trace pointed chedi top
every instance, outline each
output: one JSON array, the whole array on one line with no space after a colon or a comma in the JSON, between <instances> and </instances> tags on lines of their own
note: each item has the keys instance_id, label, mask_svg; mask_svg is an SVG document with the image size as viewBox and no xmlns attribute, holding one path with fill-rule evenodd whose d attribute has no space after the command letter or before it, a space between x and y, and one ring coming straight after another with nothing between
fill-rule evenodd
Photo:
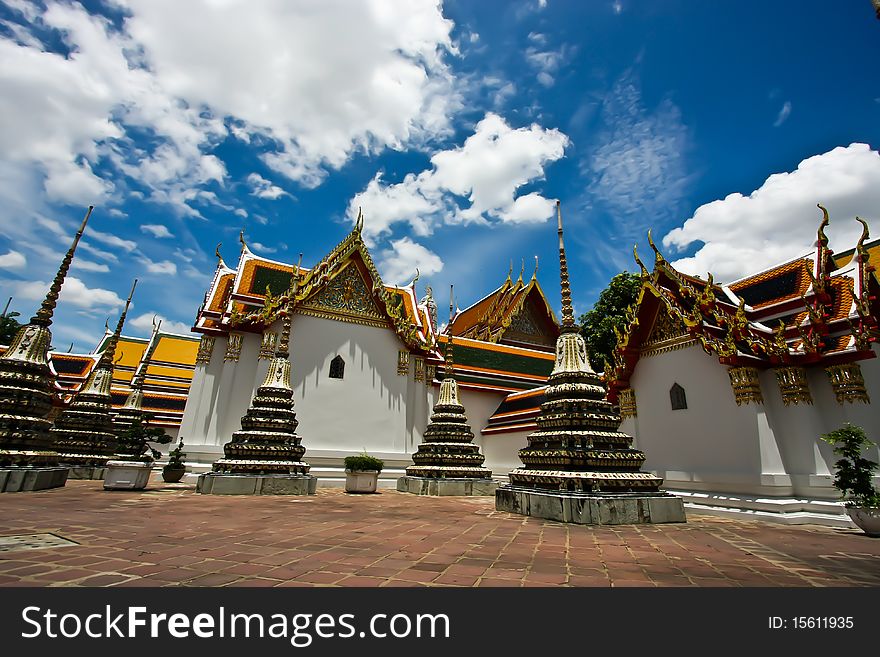
<instances>
[{"instance_id":1,"label":"pointed chedi top","mask_svg":"<svg viewBox=\"0 0 880 657\"><path fill-rule=\"evenodd\" d=\"M560 203L557 199L558 237L559 242L560 264L561 294L562 302L562 332L577 332L578 328L575 322L573 309L571 299L571 292L566 258L563 237L563 230Z\"/></svg>"},{"instance_id":2,"label":"pointed chedi top","mask_svg":"<svg viewBox=\"0 0 880 657\"><path fill-rule=\"evenodd\" d=\"M125 303L124 309L120 316L115 329L109 338L98 364L97 368L112 369L112 368L119 339L137 283L137 279L134 279L130 293Z\"/></svg>"}]
</instances>

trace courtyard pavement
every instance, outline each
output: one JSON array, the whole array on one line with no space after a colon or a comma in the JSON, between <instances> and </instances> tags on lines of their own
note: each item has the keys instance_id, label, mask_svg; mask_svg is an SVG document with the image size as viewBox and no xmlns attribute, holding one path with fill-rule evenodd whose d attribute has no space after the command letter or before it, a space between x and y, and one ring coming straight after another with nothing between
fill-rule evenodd
<instances>
[{"instance_id":1,"label":"courtyard pavement","mask_svg":"<svg viewBox=\"0 0 880 657\"><path fill-rule=\"evenodd\" d=\"M568 525L494 511L494 498L430 498L389 491L373 495L348 495L340 489L320 489L314 497L258 496L202 496L187 484L165 484L154 474L147 491L104 491L100 481L69 481L63 489L0 495L0 586L210 586L359 586L376 587L453 586L694 587L737 586L807 587L880 585L880 539L867 538L860 530L807 525L787 526L756 520L742 520L690 513L686 524L602 527ZM62 547L15 546L8 536L50 534L72 542Z\"/></svg>"}]
</instances>

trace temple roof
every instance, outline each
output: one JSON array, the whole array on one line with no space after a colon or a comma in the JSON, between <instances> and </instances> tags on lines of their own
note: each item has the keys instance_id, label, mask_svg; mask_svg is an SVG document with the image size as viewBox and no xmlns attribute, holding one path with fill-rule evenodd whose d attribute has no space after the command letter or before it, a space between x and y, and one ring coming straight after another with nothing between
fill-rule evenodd
<instances>
[{"instance_id":1,"label":"temple roof","mask_svg":"<svg viewBox=\"0 0 880 657\"><path fill-rule=\"evenodd\" d=\"M360 219L351 233L314 267L307 268L268 259L254 254L243 241L238 266L233 270L220 258L204 302L197 315L194 332L223 334L233 330L259 332L276 320L286 302L294 270L298 273L299 284L294 302L294 312L391 328L410 349L429 354L436 346L435 331L428 308L417 300L414 281L405 287L383 284L361 235L362 223Z\"/></svg>"},{"instance_id":2,"label":"temple roof","mask_svg":"<svg viewBox=\"0 0 880 657\"><path fill-rule=\"evenodd\" d=\"M509 275L502 285L480 300L456 314L451 325L452 335L486 342L514 344L552 351L559 333L559 324L538 282L535 272L527 284L523 282L522 275L514 282Z\"/></svg>"},{"instance_id":3,"label":"temple roof","mask_svg":"<svg viewBox=\"0 0 880 657\"><path fill-rule=\"evenodd\" d=\"M489 343L468 338L454 337L454 356L455 378L462 387L508 393L531 389L545 384L555 362L555 355L541 350ZM442 379L442 358L436 357L430 361L438 366L437 371L438 379ZM444 351L448 336L442 333L438 338L440 351Z\"/></svg>"},{"instance_id":4,"label":"temple roof","mask_svg":"<svg viewBox=\"0 0 880 657\"><path fill-rule=\"evenodd\" d=\"M871 344L880 340L880 287L873 262L880 260L880 240L867 242L868 229L864 221L862 236L854 248L835 257L823 233L829 219L823 209L823 220L820 226L814 252L763 270L726 285L716 284L711 275L705 280L678 272L660 253L649 238L655 257L654 270L649 272L636 254L642 281L636 303L628 310L626 330L619 333L614 366L608 374L611 381L610 396L626 386L640 356L698 343L723 364L768 367L790 365L827 365L875 357Z\"/></svg>"}]
</instances>

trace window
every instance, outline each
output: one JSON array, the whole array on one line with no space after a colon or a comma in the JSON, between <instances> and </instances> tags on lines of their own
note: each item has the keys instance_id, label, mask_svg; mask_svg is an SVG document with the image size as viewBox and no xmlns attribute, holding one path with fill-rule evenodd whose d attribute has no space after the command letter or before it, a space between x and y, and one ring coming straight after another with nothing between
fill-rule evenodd
<instances>
[{"instance_id":1,"label":"window","mask_svg":"<svg viewBox=\"0 0 880 657\"><path fill-rule=\"evenodd\" d=\"M341 356L337 355L331 361L330 366L330 370L329 374L330 378L340 379L344 379L344 372L345 362Z\"/></svg>"},{"instance_id":2,"label":"window","mask_svg":"<svg viewBox=\"0 0 880 657\"><path fill-rule=\"evenodd\" d=\"M672 410L680 410L687 409L687 403L685 389L677 383L674 383L669 392Z\"/></svg>"}]
</instances>

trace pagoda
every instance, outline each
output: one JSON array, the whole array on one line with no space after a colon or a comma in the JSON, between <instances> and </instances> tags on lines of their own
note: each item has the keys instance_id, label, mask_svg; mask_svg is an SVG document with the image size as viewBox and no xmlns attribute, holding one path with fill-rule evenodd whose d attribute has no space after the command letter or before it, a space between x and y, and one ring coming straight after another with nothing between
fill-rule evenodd
<instances>
[{"instance_id":1,"label":"pagoda","mask_svg":"<svg viewBox=\"0 0 880 657\"><path fill-rule=\"evenodd\" d=\"M524 466L509 472L510 484L499 487L496 492L496 510L579 524L621 524L682 522L686 520L681 499L660 490L662 478L640 470L646 455L632 447L632 437L619 431L621 420L606 397L606 387L601 377L589 366L585 343L574 318L564 245L561 212L557 201L562 307L562 327L556 346L555 366L548 380L544 401L536 420L537 430L528 436L528 446L518 452Z\"/></svg>"},{"instance_id":2,"label":"pagoda","mask_svg":"<svg viewBox=\"0 0 880 657\"><path fill-rule=\"evenodd\" d=\"M59 454L59 462L70 467L70 479L104 479L106 462L115 457L118 447L114 429L113 419L110 413L112 403L111 390L114 363L118 342L137 283L136 278L114 331L107 339L101 357L69 407L61 413L50 433L53 440L53 447Z\"/></svg>"},{"instance_id":3,"label":"pagoda","mask_svg":"<svg viewBox=\"0 0 880 657\"><path fill-rule=\"evenodd\" d=\"M117 438L118 456L125 458L136 458L141 454L134 454L123 445L123 437L130 427L135 424L144 424L148 418L142 409L143 401L143 386L149 362L156 347L156 336L161 326L161 320L157 322L154 316L153 329L148 345L142 356L130 383L130 391L123 405L113 418L113 430Z\"/></svg>"},{"instance_id":4,"label":"pagoda","mask_svg":"<svg viewBox=\"0 0 880 657\"><path fill-rule=\"evenodd\" d=\"M491 470L481 466L486 458L480 453L479 446L473 443L474 435L469 425L464 408L459 400L457 382L454 376L453 355L453 335L448 332L445 359L445 375L441 383L439 396L424 435L424 441L412 457L414 465L406 468L406 476L398 478L397 491L426 495L494 495L497 485L491 478ZM450 328L452 323L453 302L450 298Z\"/></svg>"},{"instance_id":5,"label":"pagoda","mask_svg":"<svg viewBox=\"0 0 880 657\"><path fill-rule=\"evenodd\" d=\"M53 449L49 433L53 394L53 378L48 363L48 352L52 338L50 328L60 291L93 208L90 206L40 308L28 324L20 328L7 351L0 358L0 492L32 491L63 486L67 480L68 468L58 466L59 455Z\"/></svg>"},{"instance_id":6,"label":"pagoda","mask_svg":"<svg viewBox=\"0 0 880 657\"><path fill-rule=\"evenodd\" d=\"M290 382L291 367L289 357L289 345L293 307L299 282L299 263L283 303L281 336L262 385L258 387L250 406L241 421L241 429L233 433L232 440L224 445L224 457L213 463L213 471L199 476L196 492L208 494L261 494L310 495L316 492L317 478L309 473L310 465L301 460L305 452L300 436L295 433L298 423L294 409L293 392Z\"/></svg>"}]
</instances>

